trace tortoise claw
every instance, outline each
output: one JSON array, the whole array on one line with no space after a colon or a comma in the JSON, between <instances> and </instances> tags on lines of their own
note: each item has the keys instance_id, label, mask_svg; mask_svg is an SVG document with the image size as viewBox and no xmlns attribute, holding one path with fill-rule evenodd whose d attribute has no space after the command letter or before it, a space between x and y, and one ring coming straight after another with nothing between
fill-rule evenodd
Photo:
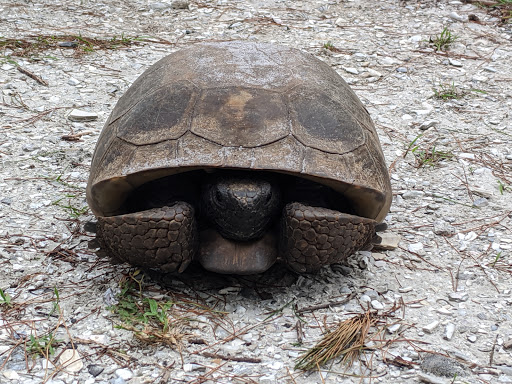
<instances>
[{"instance_id":1,"label":"tortoise claw","mask_svg":"<svg viewBox=\"0 0 512 384\"><path fill-rule=\"evenodd\" d=\"M300 203L290 203L284 208L283 228L281 252L288 267L296 272L307 273L318 271L322 266L340 262L355 252L370 243L375 233L375 221L370 219L343 213L325 208L307 206Z\"/></svg>"},{"instance_id":2,"label":"tortoise claw","mask_svg":"<svg viewBox=\"0 0 512 384\"><path fill-rule=\"evenodd\" d=\"M97 234L101 247L106 249L110 255L125 262L144 268L155 268L165 272L182 272L192 260L196 252L198 239L194 209L190 204L183 202L178 202L169 207L156 208L139 212L109 217L98 217Z\"/></svg>"}]
</instances>

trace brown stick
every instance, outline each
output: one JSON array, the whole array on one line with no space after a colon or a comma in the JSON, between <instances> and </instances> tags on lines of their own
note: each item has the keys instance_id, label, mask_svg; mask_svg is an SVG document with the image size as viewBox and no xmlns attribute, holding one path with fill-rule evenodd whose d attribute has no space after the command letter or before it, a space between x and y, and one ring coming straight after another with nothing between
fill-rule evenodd
<instances>
[{"instance_id":1,"label":"brown stick","mask_svg":"<svg viewBox=\"0 0 512 384\"><path fill-rule=\"evenodd\" d=\"M83 131L73 134L65 135L61 136L61 139L67 141L79 141L81 137L81 136L88 135L92 133L92 131Z\"/></svg>"},{"instance_id":2,"label":"brown stick","mask_svg":"<svg viewBox=\"0 0 512 384\"><path fill-rule=\"evenodd\" d=\"M489 366L492 366L493 364L494 354L497 342L498 336L497 334L493 344L490 355L489 364Z\"/></svg>"},{"instance_id":3,"label":"brown stick","mask_svg":"<svg viewBox=\"0 0 512 384\"><path fill-rule=\"evenodd\" d=\"M48 82L47 82L43 79L30 71L20 66L17 66L18 71L24 74L33 79L37 82L41 84L41 85L48 86Z\"/></svg>"},{"instance_id":4,"label":"brown stick","mask_svg":"<svg viewBox=\"0 0 512 384\"><path fill-rule=\"evenodd\" d=\"M331 302L303 308L297 310L296 312L300 314L306 312L311 312L319 309L323 309L328 308L332 306L336 306L341 305L348 303L351 299L355 297L355 293L353 293L349 295L344 299L340 301L335 302Z\"/></svg>"},{"instance_id":5,"label":"brown stick","mask_svg":"<svg viewBox=\"0 0 512 384\"><path fill-rule=\"evenodd\" d=\"M486 6L493 6L500 5L500 3L498 2L492 1L474 0L463 0L463 3L480 4Z\"/></svg>"},{"instance_id":6,"label":"brown stick","mask_svg":"<svg viewBox=\"0 0 512 384\"><path fill-rule=\"evenodd\" d=\"M235 357L217 354L208 352L203 352L203 356L211 358L217 358L222 360L231 361L241 362L252 363L260 363L261 359L257 358L243 357Z\"/></svg>"},{"instance_id":7,"label":"brown stick","mask_svg":"<svg viewBox=\"0 0 512 384\"><path fill-rule=\"evenodd\" d=\"M297 336L297 342L300 344L302 344L303 340L303 333L301 319L297 320L295 328L296 328Z\"/></svg>"}]
</instances>

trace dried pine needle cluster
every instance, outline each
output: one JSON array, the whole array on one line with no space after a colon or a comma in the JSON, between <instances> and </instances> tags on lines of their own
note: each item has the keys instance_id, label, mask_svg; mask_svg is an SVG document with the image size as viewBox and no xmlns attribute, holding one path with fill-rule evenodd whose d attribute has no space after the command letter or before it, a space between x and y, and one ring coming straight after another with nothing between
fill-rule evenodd
<instances>
[{"instance_id":1,"label":"dried pine needle cluster","mask_svg":"<svg viewBox=\"0 0 512 384\"><path fill-rule=\"evenodd\" d=\"M336 329L326 333L320 341L312 348L299 358L295 366L296 369L308 370L320 367L333 359L343 355L342 363L350 366L356 359L359 355L360 351L364 349L367 338L371 327L375 325L378 320L378 316L376 312L372 312L369 310L364 313L352 317L339 323Z\"/></svg>"}]
</instances>

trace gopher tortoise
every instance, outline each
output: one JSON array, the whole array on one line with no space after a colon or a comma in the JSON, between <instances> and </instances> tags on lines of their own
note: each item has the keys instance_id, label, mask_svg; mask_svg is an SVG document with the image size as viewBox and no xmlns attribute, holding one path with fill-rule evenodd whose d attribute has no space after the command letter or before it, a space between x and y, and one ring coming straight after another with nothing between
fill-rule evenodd
<instances>
[{"instance_id":1,"label":"gopher tortoise","mask_svg":"<svg viewBox=\"0 0 512 384\"><path fill-rule=\"evenodd\" d=\"M157 62L140 76L119 100L101 133L94 153L87 189L87 200L98 220L97 235L103 248L112 256L139 267L169 272L181 272L195 259L207 269L221 273L247 274L263 272L278 260L297 273L317 272L322 266L340 262L354 252L370 245L375 236L375 226L383 220L389 209L392 195L388 172L375 128L366 109L342 78L327 64L299 50L269 44L249 42L201 43L171 54Z\"/></svg>"}]
</instances>

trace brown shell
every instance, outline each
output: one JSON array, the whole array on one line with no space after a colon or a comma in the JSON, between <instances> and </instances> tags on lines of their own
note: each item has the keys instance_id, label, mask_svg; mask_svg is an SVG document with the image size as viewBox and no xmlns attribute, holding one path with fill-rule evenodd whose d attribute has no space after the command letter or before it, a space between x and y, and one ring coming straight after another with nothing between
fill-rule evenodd
<instances>
[{"instance_id":1,"label":"brown shell","mask_svg":"<svg viewBox=\"0 0 512 384\"><path fill-rule=\"evenodd\" d=\"M388 211L392 196L388 173L376 131L367 110L346 83L331 67L310 55L295 49L268 44L236 41L220 43L204 43L173 53L156 63L140 76L119 100L101 133L94 153L87 190L87 199L94 213L100 217L117 214L126 197L135 187L154 179L194 169L217 168L267 170L301 176L332 187L351 199L358 215L381 221Z\"/></svg>"}]
</instances>

